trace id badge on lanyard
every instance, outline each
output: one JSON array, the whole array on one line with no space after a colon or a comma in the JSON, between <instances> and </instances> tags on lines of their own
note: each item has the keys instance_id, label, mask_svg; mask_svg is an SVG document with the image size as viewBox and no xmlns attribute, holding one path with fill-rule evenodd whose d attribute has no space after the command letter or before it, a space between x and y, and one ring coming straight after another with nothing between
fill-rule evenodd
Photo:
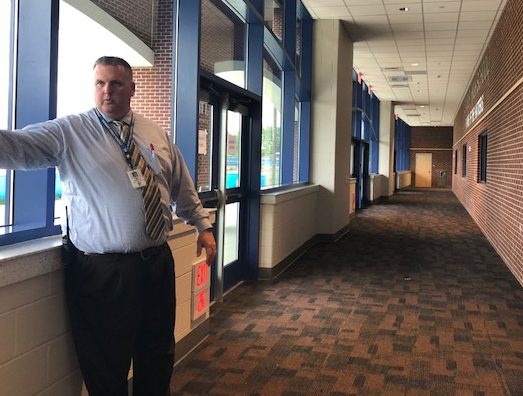
<instances>
[{"instance_id":1,"label":"id badge on lanyard","mask_svg":"<svg viewBox=\"0 0 523 396\"><path fill-rule=\"evenodd\" d=\"M138 189L142 188L146 186L146 183L142 173L139 169L132 169L127 172L127 174L130 180L131 184L134 189Z\"/></svg>"}]
</instances>

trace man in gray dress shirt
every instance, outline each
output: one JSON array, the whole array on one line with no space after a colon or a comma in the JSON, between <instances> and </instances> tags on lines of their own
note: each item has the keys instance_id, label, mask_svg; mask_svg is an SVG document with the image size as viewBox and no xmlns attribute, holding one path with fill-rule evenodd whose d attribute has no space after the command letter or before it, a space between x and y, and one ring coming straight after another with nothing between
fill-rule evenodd
<instances>
[{"instance_id":1,"label":"man in gray dress shirt","mask_svg":"<svg viewBox=\"0 0 523 396\"><path fill-rule=\"evenodd\" d=\"M166 238L172 227L171 204L175 207L176 214L198 230L197 253L205 248L208 265L214 260L216 247L207 212L202 206L180 152L158 125L132 111L130 103L135 91L131 68L125 60L113 57L101 57L94 65L95 107L86 112L28 126L18 132L0 131L0 168L17 169L33 169L57 166L62 180L63 198L68 214L62 225L66 243L64 247L65 285L72 329L79 362L90 395L127 395L127 376L132 358L133 370L133 395L167 395L174 361L174 316L175 310L174 263ZM147 231L142 187L131 180L136 173L123 142L119 140L113 121L123 121L130 128L134 143L154 175L160 192L164 230L159 237L150 237Z\"/></svg>"}]
</instances>

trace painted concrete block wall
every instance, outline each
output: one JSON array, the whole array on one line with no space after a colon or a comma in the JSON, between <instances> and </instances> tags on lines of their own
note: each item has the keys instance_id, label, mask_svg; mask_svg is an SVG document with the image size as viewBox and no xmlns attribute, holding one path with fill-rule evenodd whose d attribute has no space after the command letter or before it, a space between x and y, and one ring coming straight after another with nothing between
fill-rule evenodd
<instances>
[{"instance_id":1,"label":"painted concrete block wall","mask_svg":"<svg viewBox=\"0 0 523 396\"><path fill-rule=\"evenodd\" d=\"M82 378L79 371L66 313L66 308L63 290L63 274L61 270L0 287L0 337L2 341L0 345L0 395L31 395L80 395L82 387Z\"/></svg>"},{"instance_id":2,"label":"painted concrete block wall","mask_svg":"<svg viewBox=\"0 0 523 396\"><path fill-rule=\"evenodd\" d=\"M316 219L317 205L319 186L307 186L279 193L263 194L261 198L260 219L260 243L259 266L263 268L273 268L297 249L316 235L317 231Z\"/></svg>"},{"instance_id":3,"label":"painted concrete block wall","mask_svg":"<svg viewBox=\"0 0 523 396\"><path fill-rule=\"evenodd\" d=\"M350 137L352 106L352 76L348 71L352 70L352 43L340 20L315 20L313 28L313 66L311 152L311 182L320 185L319 201L317 214L318 222L318 233L334 234L348 224L349 220L348 195L349 191L347 182L350 178Z\"/></svg>"},{"instance_id":4,"label":"painted concrete block wall","mask_svg":"<svg viewBox=\"0 0 523 396\"><path fill-rule=\"evenodd\" d=\"M396 173L396 181L397 189L402 189L411 186L412 182L412 175L411 171L401 171Z\"/></svg>"},{"instance_id":5,"label":"painted concrete block wall","mask_svg":"<svg viewBox=\"0 0 523 396\"><path fill-rule=\"evenodd\" d=\"M379 151L379 160L378 164L379 168L379 173L385 177L382 180L383 195L389 197L393 195L394 191L394 166L393 162L394 154L394 148L395 144L394 139L395 122L394 117L393 105L391 101L380 101L380 124Z\"/></svg>"}]
</instances>

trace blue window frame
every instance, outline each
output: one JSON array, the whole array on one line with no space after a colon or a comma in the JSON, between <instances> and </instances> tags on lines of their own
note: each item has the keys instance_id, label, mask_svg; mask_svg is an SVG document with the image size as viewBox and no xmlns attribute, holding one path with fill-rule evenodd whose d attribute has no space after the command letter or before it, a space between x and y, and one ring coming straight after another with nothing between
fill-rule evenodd
<instances>
[{"instance_id":1,"label":"blue window frame","mask_svg":"<svg viewBox=\"0 0 523 396\"><path fill-rule=\"evenodd\" d=\"M369 86L362 80L358 76L357 72L353 70L352 78L353 90L352 96L353 98L352 123L352 138L363 141L369 144L370 148L369 163L369 173L378 173L379 165L379 123L380 101L372 92Z\"/></svg>"},{"instance_id":2,"label":"blue window frame","mask_svg":"<svg viewBox=\"0 0 523 396\"><path fill-rule=\"evenodd\" d=\"M17 58L13 60L16 65L16 80L17 94L15 100L16 115L13 126L18 129L33 123L54 118L56 114L56 92L58 29L58 0L43 2L36 0L18 0L18 25L16 30ZM60 227L54 225L55 173L53 168L33 171L13 171L12 192L11 221L4 235L0 235L0 245L8 244L60 233ZM39 67L35 68L36 63Z\"/></svg>"},{"instance_id":3,"label":"blue window frame","mask_svg":"<svg viewBox=\"0 0 523 396\"><path fill-rule=\"evenodd\" d=\"M410 127L402 119L398 118L395 123L395 171L404 171L410 169L409 156Z\"/></svg>"}]
</instances>

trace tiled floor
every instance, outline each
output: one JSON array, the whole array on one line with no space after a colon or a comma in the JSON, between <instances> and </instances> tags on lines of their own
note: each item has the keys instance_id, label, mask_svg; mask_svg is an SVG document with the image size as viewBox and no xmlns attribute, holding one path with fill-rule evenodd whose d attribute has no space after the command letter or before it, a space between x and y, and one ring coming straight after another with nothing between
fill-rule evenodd
<instances>
[{"instance_id":1,"label":"tiled floor","mask_svg":"<svg viewBox=\"0 0 523 396\"><path fill-rule=\"evenodd\" d=\"M176 395L468 395L474 396L523 395L523 288L514 278L463 208L450 191L412 191L400 192L385 204L372 206L360 212L351 223L351 230L339 243L314 246L276 281L244 284L226 296L225 302L214 308L211 320L212 334L201 347L175 368L171 391Z\"/></svg>"}]
</instances>

